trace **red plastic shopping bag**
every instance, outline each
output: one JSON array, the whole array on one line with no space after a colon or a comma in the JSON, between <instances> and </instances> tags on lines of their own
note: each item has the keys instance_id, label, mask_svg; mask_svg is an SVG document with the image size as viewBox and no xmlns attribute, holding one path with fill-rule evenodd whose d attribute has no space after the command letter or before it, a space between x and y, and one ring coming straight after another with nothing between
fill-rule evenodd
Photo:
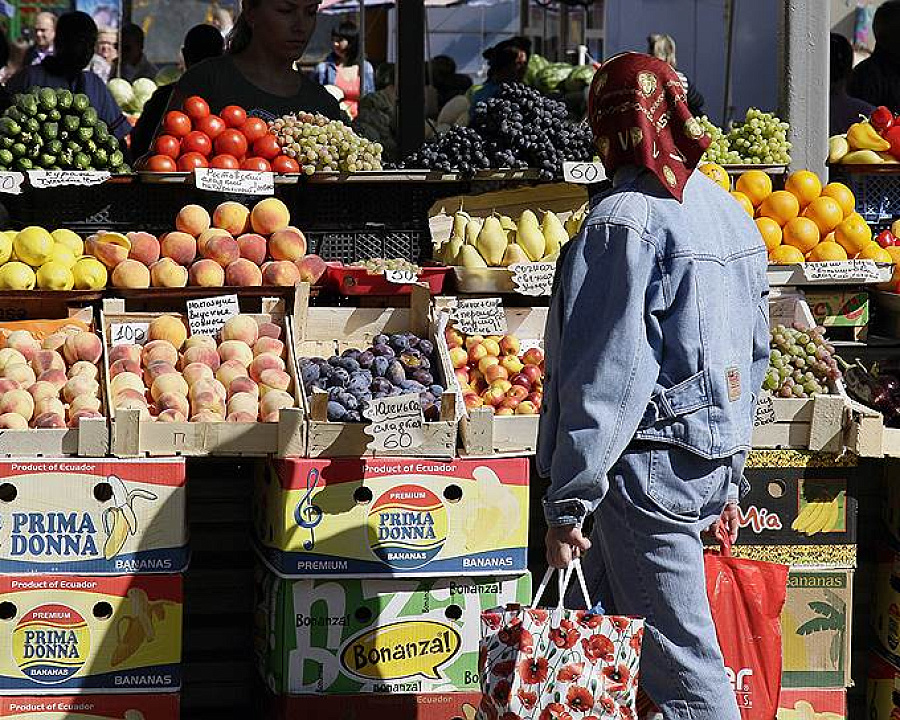
<instances>
[{"instance_id":1,"label":"red plastic shopping bag","mask_svg":"<svg viewBox=\"0 0 900 720\"><path fill-rule=\"evenodd\" d=\"M780 617L786 596L788 566L732 557L727 535L716 531L722 550L705 552L705 567L708 596L720 646L743 720L772 720L776 715L781 684L782 650Z\"/></svg>"},{"instance_id":2,"label":"red plastic shopping bag","mask_svg":"<svg viewBox=\"0 0 900 720\"><path fill-rule=\"evenodd\" d=\"M644 622L637 618L602 615L602 609L590 603L580 563L577 559L565 572L559 571L559 603L556 608L540 608L538 604L554 572L548 569L530 607L512 606L483 612L480 666L483 697L478 716L480 720L615 720L635 718L635 701ZM589 611L563 609L562 599L574 572L577 576Z\"/></svg>"}]
</instances>

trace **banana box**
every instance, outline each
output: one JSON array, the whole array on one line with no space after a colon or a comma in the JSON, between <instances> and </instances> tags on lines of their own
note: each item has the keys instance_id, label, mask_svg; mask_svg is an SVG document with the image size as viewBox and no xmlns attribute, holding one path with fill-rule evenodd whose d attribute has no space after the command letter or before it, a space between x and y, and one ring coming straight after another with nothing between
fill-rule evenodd
<instances>
[{"instance_id":1,"label":"banana box","mask_svg":"<svg viewBox=\"0 0 900 720\"><path fill-rule=\"evenodd\" d=\"M326 576L344 577L489 575L521 573L527 571L529 468L526 458L470 460L430 460L414 458L342 459L289 459L273 461L263 479L256 482L255 520L257 541L263 558L274 572L285 577Z\"/></svg>"},{"instance_id":2,"label":"banana box","mask_svg":"<svg viewBox=\"0 0 900 720\"><path fill-rule=\"evenodd\" d=\"M847 720L847 691L842 688L836 689L806 688L804 689L782 689L779 698L779 705L776 715L776 720Z\"/></svg>"},{"instance_id":3,"label":"banana box","mask_svg":"<svg viewBox=\"0 0 900 720\"><path fill-rule=\"evenodd\" d=\"M527 604L530 600L531 576L408 580L346 579L319 579L289 580L259 571L254 641L262 677L270 691L276 694L404 694L479 691L478 667L481 611L510 603Z\"/></svg>"},{"instance_id":4,"label":"banana box","mask_svg":"<svg viewBox=\"0 0 900 720\"><path fill-rule=\"evenodd\" d=\"M0 717L10 720L176 720L179 716L179 694L88 695L62 697L58 696L26 696L0 697Z\"/></svg>"},{"instance_id":5,"label":"banana box","mask_svg":"<svg viewBox=\"0 0 900 720\"><path fill-rule=\"evenodd\" d=\"M65 694L88 692L173 692L179 688L182 626L182 575L142 575L110 577L15 575L0 575L0 695Z\"/></svg>"},{"instance_id":6,"label":"banana box","mask_svg":"<svg viewBox=\"0 0 900 720\"><path fill-rule=\"evenodd\" d=\"M0 573L16 573L116 575L136 573L174 573L186 568L189 556L185 509L185 464L182 458L157 460L109 461L101 459L34 459L0 459Z\"/></svg>"},{"instance_id":7,"label":"banana box","mask_svg":"<svg viewBox=\"0 0 900 720\"><path fill-rule=\"evenodd\" d=\"M878 653L872 652L869 657L869 667L866 697L867 717L871 720L895 720L900 712L900 671Z\"/></svg>"},{"instance_id":8,"label":"banana box","mask_svg":"<svg viewBox=\"0 0 900 720\"><path fill-rule=\"evenodd\" d=\"M329 695L279 696L268 696L267 713L263 716L271 720L294 720L298 718L314 718L318 720L378 720L385 718L428 720L475 720L483 696L478 692L463 693L433 693L413 695L382 695L366 694L342 696L339 701Z\"/></svg>"}]
</instances>

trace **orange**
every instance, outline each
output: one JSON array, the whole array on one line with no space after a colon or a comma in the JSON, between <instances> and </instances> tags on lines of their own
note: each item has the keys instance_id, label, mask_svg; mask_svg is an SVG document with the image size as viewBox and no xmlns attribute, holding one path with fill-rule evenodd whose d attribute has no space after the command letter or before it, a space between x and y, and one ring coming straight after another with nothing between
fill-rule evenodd
<instances>
[{"instance_id":1,"label":"orange","mask_svg":"<svg viewBox=\"0 0 900 720\"><path fill-rule=\"evenodd\" d=\"M867 243L860 253L856 257L859 259L869 259L881 263L893 263L894 261L890 253L875 242L873 241Z\"/></svg>"},{"instance_id":2,"label":"orange","mask_svg":"<svg viewBox=\"0 0 900 720\"><path fill-rule=\"evenodd\" d=\"M755 222L762 236L768 251L770 252L782 243L782 230L778 223L770 218L764 217L756 218Z\"/></svg>"},{"instance_id":3,"label":"orange","mask_svg":"<svg viewBox=\"0 0 900 720\"><path fill-rule=\"evenodd\" d=\"M891 246L884 249L890 255L894 264L900 264L900 246Z\"/></svg>"},{"instance_id":4,"label":"orange","mask_svg":"<svg viewBox=\"0 0 900 720\"><path fill-rule=\"evenodd\" d=\"M783 229L783 244L798 248L804 255L810 252L820 241L820 234L817 226L812 220L802 217L796 217L788 222Z\"/></svg>"},{"instance_id":5,"label":"orange","mask_svg":"<svg viewBox=\"0 0 900 720\"><path fill-rule=\"evenodd\" d=\"M736 190L746 195L750 200L754 207L759 206L772 192L772 182L770 176L765 172L758 170L751 170L742 174L738 179L735 186Z\"/></svg>"},{"instance_id":6,"label":"orange","mask_svg":"<svg viewBox=\"0 0 900 720\"><path fill-rule=\"evenodd\" d=\"M805 262L805 258L802 252L793 246L785 245L780 245L770 252L769 257L770 262L774 264L786 265Z\"/></svg>"},{"instance_id":7,"label":"orange","mask_svg":"<svg viewBox=\"0 0 900 720\"><path fill-rule=\"evenodd\" d=\"M862 217L854 213L839 224L835 231L835 239L845 250L849 256L854 256L863 250L872 239L872 234L871 229Z\"/></svg>"},{"instance_id":8,"label":"orange","mask_svg":"<svg viewBox=\"0 0 900 720\"><path fill-rule=\"evenodd\" d=\"M816 174L808 170L801 170L791 174L787 179L785 185L785 190L795 195L799 202L801 207L805 207L819 197L822 191L822 186L821 182Z\"/></svg>"},{"instance_id":9,"label":"orange","mask_svg":"<svg viewBox=\"0 0 900 720\"><path fill-rule=\"evenodd\" d=\"M803 213L803 216L808 218L815 222L820 231L821 235L825 236L835 229L844 219L843 211L840 205L837 201L830 197L825 196L813 200L806 208Z\"/></svg>"},{"instance_id":10,"label":"orange","mask_svg":"<svg viewBox=\"0 0 900 720\"><path fill-rule=\"evenodd\" d=\"M730 192L731 186L731 182L727 172L722 166L711 162L706 162L699 166L699 171L704 174L725 190Z\"/></svg>"},{"instance_id":11,"label":"orange","mask_svg":"<svg viewBox=\"0 0 900 720\"><path fill-rule=\"evenodd\" d=\"M836 235L834 231L833 231L824 236L824 237L821 242L837 242L836 239Z\"/></svg>"},{"instance_id":12,"label":"orange","mask_svg":"<svg viewBox=\"0 0 900 720\"><path fill-rule=\"evenodd\" d=\"M845 184L838 182L832 182L825 186L820 195L830 197L838 202L842 209L845 220L855 209L855 198L851 190Z\"/></svg>"},{"instance_id":13,"label":"orange","mask_svg":"<svg viewBox=\"0 0 900 720\"><path fill-rule=\"evenodd\" d=\"M754 208L752 203L746 195L737 191L733 191L729 194L741 205L751 218L754 216Z\"/></svg>"},{"instance_id":14,"label":"orange","mask_svg":"<svg viewBox=\"0 0 900 720\"><path fill-rule=\"evenodd\" d=\"M811 262L832 261L848 260L848 256L842 247L834 242L819 242L807 256L807 260Z\"/></svg>"},{"instance_id":15,"label":"orange","mask_svg":"<svg viewBox=\"0 0 900 720\"><path fill-rule=\"evenodd\" d=\"M758 211L759 216L772 218L783 227L791 220L798 217L800 209L799 202L793 194L783 190L771 193L760 205Z\"/></svg>"}]
</instances>

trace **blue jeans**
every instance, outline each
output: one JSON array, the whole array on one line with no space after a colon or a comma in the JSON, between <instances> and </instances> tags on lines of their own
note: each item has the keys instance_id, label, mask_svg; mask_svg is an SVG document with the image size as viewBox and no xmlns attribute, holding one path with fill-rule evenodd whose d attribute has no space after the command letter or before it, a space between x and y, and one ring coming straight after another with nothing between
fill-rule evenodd
<instances>
[{"instance_id":1,"label":"blue jeans","mask_svg":"<svg viewBox=\"0 0 900 720\"><path fill-rule=\"evenodd\" d=\"M726 674L708 604L700 535L720 514L726 502L732 471L731 459L707 460L685 450L660 444L633 443L609 473L610 489L594 514L592 546L583 563L592 599L601 601L607 614L644 616L646 623L641 665L641 685L662 712L665 720L741 720L734 692Z\"/></svg>"}]
</instances>

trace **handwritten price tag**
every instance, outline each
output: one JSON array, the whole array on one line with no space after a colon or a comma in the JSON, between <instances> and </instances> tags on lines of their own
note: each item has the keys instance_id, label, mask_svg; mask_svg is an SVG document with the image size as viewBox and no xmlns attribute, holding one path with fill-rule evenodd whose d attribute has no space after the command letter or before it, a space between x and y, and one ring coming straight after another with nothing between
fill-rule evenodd
<instances>
[{"instance_id":1,"label":"handwritten price tag","mask_svg":"<svg viewBox=\"0 0 900 720\"><path fill-rule=\"evenodd\" d=\"M567 161L563 163L563 177L565 182L577 184L592 184L600 182L607 179L605 168L602 163L596 162L575 162Z\"/></svg>"},{"instance_id":2,"label":"handwritten price tag","mask_svg":"<svg viewBox=\"0 0 900 720\"><path fill-rule=\"evenodd\" d=\"M149 323L113 323L110 328L111 346L125 345L143 345L147 338L149 327Z\"/></svg>"},{"instance_id":3,"label":"handwritten price tag","mask_svg":"<svg viewBox=\"0 0 900 720\"><path fill-rule=\"evenodd\" d=\"M503 309L502 298L486 298L483 299L459 300L453 312L453 318L455 327L465 334L490 335L501 335L506 333L507 329L506 317Z\"/></svg>"},{"instance_id":4,"label":"handwritten price tag","mask_svg":"<svg viewBox=\"0 0 900 720\"><path fill-rule=\"evenodd\" d=\"M111 174L107 171L83 171L61 170L29 170L28 175L29 184L34 188L42 189L73 185L90 186L101 184L110 178Z\"/></svg>"},{"instance_id":5,"label":"handwritten price tag","mask_svg":"<svg viewBox=\"0 0 900 720\"><path fill-rule=\"evenodd\" d=\"M417 274L411 270L407 269L386 269L384 272L384 276L387 282L394 284L398 284L402 285L415 283L419 280Z\"/></svg>"},{"instance_id":6,"label":"handwritten price tag","mask_svg":"<svg viewBox=\"0 0 900 720\"><path fill-rule=\"evenodd\" d=\"M803 264L802 271L807 282L879 282L887 280L889 276L885 278L873 260L860 260L835 261L821 262L811 262Z\"/></svg>"},{"instance_id":7,"label":"handwritten price tag","mask_svg":"<svg viewBox=\"0 0 900 720\"><path fill-rule=\"evenodd\" d=\"M195 184L198 189L214 192L235 194L256 195L273 195L275 189L273 172L264 172L210 168L196 168L195 172Z\"/></svg>"},{"instance_id":8,"label":"handwritten price tag","mask_svg":"<svg viewBox=\"0 0 900 720\"><path fill-rule=\"evenodd\" d=\"M22 191L21 187L25 177L23 173L19 172L0 172L0 193L19 195Z\"/></svg>"},{"instance_id":9,"label":"handwritten price tag","mask_svg":"<svg viewBox=\"0 0 900 720\"><path fill-rule=\"evenodd\" d=\"M557 264L549 262L535 262L533 263L516 263L509 266L513 274L512 278L516 292L523 295L532 296L543 296L550 295Z\"/></svg>"},{"instance_id":10,"label":"handwritten price tag","mask_svg":"<svg viewBox=\"0 0 900 720\"><path fill-rule=\"evenodd\" d=\"M363 414L367 419L371 420L371 424L365 427L365 432L373 437L368 447L375 452L391 453L401 450L410 450L421 446L424 442L424 433L423 428L424 420L419 397L415 394L407 394L394 397L376 399L370 402Z\"/></svg>"},{"instance_id":11,"label":"handwritten price tag","mask_svg":"<svg viewBox=\"0 0 900 720\"><path fill-rule=\"evenodd\" d=\"M760 427L776 423L776 416L775 412L774 401L771 395L767 393L760 396L757 401L754 423L754 427Z\"/></svg>"},{"instance_id":12,"label":"handwritten price tag","mask_svg":"<svg viewBox=\"0 0 900 720\"><path fill-rule=\"evenodd\" d=\"M200 335L217 336L228 319L240 313L238 298L236 294L186 301L189 325L191 335Z\"/></svg>"}]
</instances>

